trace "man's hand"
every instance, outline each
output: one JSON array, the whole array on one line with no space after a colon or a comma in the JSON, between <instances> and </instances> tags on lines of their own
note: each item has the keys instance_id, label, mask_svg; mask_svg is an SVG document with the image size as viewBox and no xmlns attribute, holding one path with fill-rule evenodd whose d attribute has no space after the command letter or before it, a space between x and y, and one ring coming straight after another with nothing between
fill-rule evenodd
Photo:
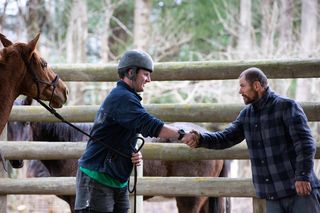
<instances>
[{"instance_id":1,"label":"man's hand","mask_svg":"<svg viewBox=\"0 0 320 213\"><path fill-rule=\"evenodd\" d=\"M198 132L194 130L193 129L190 133L186 133L186 135L182 138L182 142L189 146L189 147L194 148L198 147L199 143L200 136Z\"/></svg>"},{"instance_id":2,"label":"man's hand","mask_svg":"<svg viewBox=\"0 0 320 213\"><path fill-rule=\"evenodd\" d=\"M131 160L134 165L139 166L141 165L142 159L142 155L140 151L136 153L132 153Z\"/></svg>"},{"instance_id":3,"label":"man's hand","mask_svg":"<svg viewBox=\"0 0 320 213\"><path fill-rule=\"evenodd\" d=\"M299 196L305 196L310 194L312 190L310 183L311 182L305 181L296 181L295 183L295 187L296 191Z\"/></svg>"}]
</instances>

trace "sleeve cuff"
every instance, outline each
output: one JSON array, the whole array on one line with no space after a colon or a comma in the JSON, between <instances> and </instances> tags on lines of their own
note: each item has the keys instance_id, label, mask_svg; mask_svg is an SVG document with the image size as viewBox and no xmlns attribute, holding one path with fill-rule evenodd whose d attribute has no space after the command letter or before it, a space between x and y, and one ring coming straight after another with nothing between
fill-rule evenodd
<instances>
[{"instance_id":1,"label":"sleeve cuff","mask_svg":"<svg viewBox=\"0 0 320 213\"><path fill-rule=\"evenodd\" d=\"M299 172L299 173L295 175L295 180L298 181L310 181L310 175L308 175L308 173L304 171L303 171Z\"/></svg>"}]
</instances>

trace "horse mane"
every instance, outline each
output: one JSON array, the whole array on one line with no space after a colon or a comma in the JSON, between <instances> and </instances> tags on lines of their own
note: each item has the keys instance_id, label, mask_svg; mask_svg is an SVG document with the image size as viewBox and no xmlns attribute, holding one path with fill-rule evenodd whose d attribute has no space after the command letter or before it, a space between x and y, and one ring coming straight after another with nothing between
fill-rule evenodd
<instances>
[{"instance_id":1,"label":"horse mane","mask_svg":"<svg viewBox=\"0 0 320 213\"><path fill-rule=\"evenodd\" d=\"M38 122L36 123L31 123L31 127L33 130L33 140L36 141L61 141L59 142L68 141L72 142L79 141L87 141L88 137L84 135L77 130L65 123L60 122L56 123L46 122ZM88 123L74 123L75 126L88 133L90 133L91 127L92 129L92 124Z\"/></svg>"}]
</instances>

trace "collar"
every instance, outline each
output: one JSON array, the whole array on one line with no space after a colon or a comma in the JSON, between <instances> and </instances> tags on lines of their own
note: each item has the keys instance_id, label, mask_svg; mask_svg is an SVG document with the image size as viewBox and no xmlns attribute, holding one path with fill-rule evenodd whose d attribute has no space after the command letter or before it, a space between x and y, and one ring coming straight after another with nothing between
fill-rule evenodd
<instances>
[{"instance_id":1,"label":"collar","mask_svg":"<svg viewBox=\"0 0 320 213\"><path fill-rule=\"evenodd\" d=\"M126 83L122 80L120 80L117 82L117 86L123 87L131 92L138 97L141 102L142 98L133 88L132 88Z\"/></svg>"},{"instance_id":2,"label":"collar","mask_svg":"<svg viewBox=\"0 0 320 213\"><path fill-rule=\"evenodd\" d=\"M268 87L265 91L264 95L259 99L255 101L251 104L254 109L255 110L259 110L266 106L269 98L272 93L272 90Z\"/></svg>"}]
</instances>

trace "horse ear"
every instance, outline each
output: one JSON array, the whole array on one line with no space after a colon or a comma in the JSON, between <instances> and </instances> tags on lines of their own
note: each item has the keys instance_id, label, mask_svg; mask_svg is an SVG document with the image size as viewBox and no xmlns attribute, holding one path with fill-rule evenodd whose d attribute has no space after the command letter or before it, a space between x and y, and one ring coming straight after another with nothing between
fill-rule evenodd
<instances>
[{"instance_id":1,"label":"horse ear","mask_svg":"<svg viewBox=\"0 0 320 213\"><path fill-rule=\"evenodd\" d=\"M4 36L4 35L0 33L0 38L1 42L5 48L6 47L7 47L13 44L11 41L6 38L6 36Z\"/></svg>"},{"instance_id":2,"label":"horse ear","mask_svg":"<svg viewBox=\"0 0 320 213\"><path fill-rule=\"evenodd\" d=\"M28 43L28 45L32 53L34 51L38 42L40 35L40 33L38 33L35 38Z\"/></svg>"}]
</instances>

